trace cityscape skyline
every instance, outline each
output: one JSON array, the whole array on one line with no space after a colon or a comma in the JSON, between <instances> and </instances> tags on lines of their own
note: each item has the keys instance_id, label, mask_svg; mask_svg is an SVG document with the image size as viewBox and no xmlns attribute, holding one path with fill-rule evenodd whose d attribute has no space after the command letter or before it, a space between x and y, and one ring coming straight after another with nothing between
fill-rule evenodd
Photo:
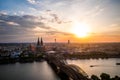
<instances>
[{"instance_id":1,"label":"cityscape skyline","mask_svg":"<svg viewBox=\"0 0 120 80\"><path fill-rule=\"evenodd\" d=\"M36 42L37 37L42 37L45 42L52 42L56 39L57 42L66 42L69 40L72 42L120 42L120 8L120 0L9 0L3 1L5 0L0 0L0 43L8 42Z\"/></svg>"}]
</instances>

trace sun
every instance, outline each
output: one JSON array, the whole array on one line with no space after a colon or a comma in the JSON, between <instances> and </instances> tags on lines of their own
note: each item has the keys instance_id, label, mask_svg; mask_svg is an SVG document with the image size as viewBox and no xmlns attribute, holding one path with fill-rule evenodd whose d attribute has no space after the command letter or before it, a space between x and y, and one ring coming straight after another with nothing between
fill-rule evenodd
<instances>
[{"instance_id":1,"label":"sun","mask_svg":"<svg viewBox=\"0 0 120 80\"><path fill-rule=\"evenodd\" d=\"M88 36L90 31L89 27L87 25L80 23L75 23L72 27L72 33L76 35L78 37L83 38Z\"/></svg>"}]
</instances>

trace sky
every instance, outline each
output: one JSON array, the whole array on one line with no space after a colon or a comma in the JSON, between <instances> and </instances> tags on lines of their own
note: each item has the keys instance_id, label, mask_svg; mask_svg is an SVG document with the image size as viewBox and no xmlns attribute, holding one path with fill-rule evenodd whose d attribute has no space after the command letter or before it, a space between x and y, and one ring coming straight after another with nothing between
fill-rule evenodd
<instances>
[{"instance_id":1,"label":"sky","mask_svg":"<svg viewBox=\"0 0 120 80\"><path fill-rule=\"evenodd\" d=\"M0 0L0 43L19 42L36 42L38 37L42 37L45 42L54 42L55 38L58 42L67 42L68 39L72 42L120 42L120 0ZM88 33L87 31L87 36L83 37L78 37L77 34L82 34L84 30L86 30L89 29ZM84 27L87 26L87 28Z\"/></svg>"}]
</instances>

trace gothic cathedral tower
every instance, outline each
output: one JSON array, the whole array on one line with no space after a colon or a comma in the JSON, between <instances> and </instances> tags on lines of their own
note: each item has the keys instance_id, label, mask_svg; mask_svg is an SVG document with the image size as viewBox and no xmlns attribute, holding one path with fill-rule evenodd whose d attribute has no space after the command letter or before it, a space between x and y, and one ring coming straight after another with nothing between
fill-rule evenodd
<instances>
[{"instance_id":1,"label":"gothic cathedral tower","mask_svg":"<svg viewBox=\"0 0 120 80\"><path fill-rule=\"evenodd\" d=\"M45 47L44 47L42 38L41 36L41 41L39 41L39 36L38 39L36 47L36 54L43 54L45 51Z\"/></svg>"}]
</instances>

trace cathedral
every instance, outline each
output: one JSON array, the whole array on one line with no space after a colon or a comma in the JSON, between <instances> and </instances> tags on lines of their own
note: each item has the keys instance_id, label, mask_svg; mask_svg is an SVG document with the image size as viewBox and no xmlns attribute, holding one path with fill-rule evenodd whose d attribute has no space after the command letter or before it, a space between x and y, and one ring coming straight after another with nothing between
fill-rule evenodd
<instances>
[{"instance_id":1,"label":"cathedral","mask_svg":"<svg viewBox=\"0 0 120 80\"><path fill-rule=\"evenodd\" d=\"M40 41L38 36L38 39L36 47L36 54L44 54L45 50L45 48L43 43L42 36Z\"/></svg>"}]
</instances>

